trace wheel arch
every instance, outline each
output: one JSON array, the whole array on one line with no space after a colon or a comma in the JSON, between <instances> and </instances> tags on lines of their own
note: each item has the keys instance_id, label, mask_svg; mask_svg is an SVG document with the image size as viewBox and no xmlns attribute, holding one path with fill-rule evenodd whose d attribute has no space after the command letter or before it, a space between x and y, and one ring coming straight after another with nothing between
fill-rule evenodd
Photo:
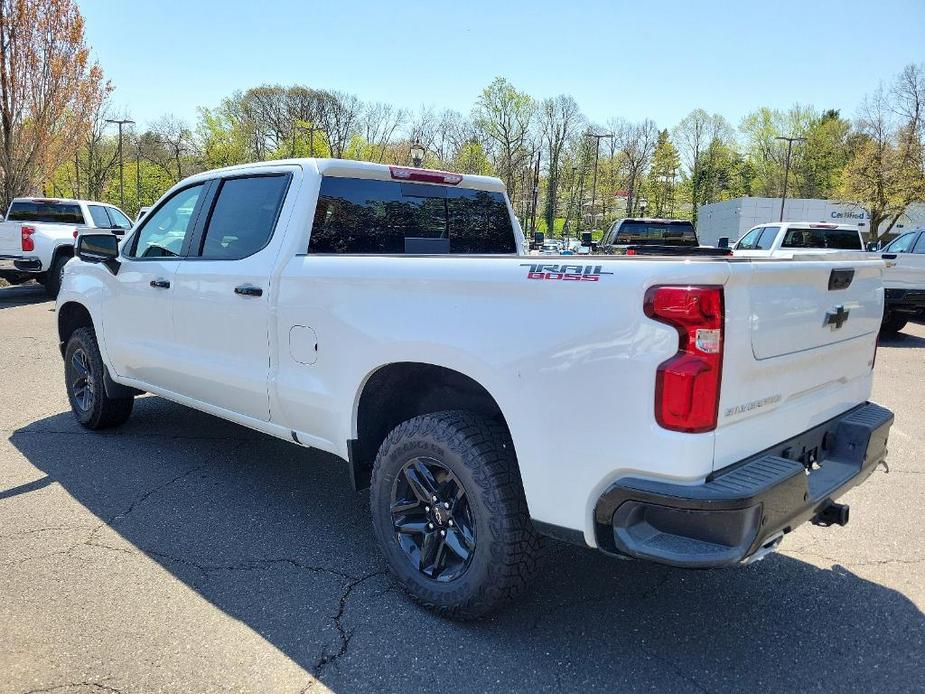
<instances>
[{"instance_id":1,"label":"wheel arch","mask_svg":"<svg viewBox=\"0 0 925 694\"><path fill-rule=\"evenodd\" d=\"M63 358L65 351L67 342L74 331L82 327L88 327L92 329L96 332L96 328L91 314L85 305L76 301L67 301L58 308L57 325L58 323L59 348Z\"/></svg>"},{"instance_id":2,"label":"wheel arch","mask_svg":"<svg viewBox=\"0 0 925 694\"><path fill-rule=\"evenodd\" d=\"M476 379L455 369L435 364L415 361L402 361L382 365L369 373L358 390L353 407L352 431L356 437L347 442L348 456L352 480L355 490L368 487L373 462L381 444L392 429L402 422L420 415L449 410L468 410L502 423L510 437L510 427L496 398Z\"/></svg>"}]
</instances>

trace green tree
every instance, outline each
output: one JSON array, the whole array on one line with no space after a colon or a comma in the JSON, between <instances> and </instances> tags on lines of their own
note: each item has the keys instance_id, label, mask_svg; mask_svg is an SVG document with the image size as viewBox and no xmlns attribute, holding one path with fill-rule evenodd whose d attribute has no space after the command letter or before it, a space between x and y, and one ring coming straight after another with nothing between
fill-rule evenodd
<instances>
[{"instance_id":1,"label":"green tree","mask_svg":"<svg viewBox=\"0 0 925 694\"><path fill-rule=\"evenodd\" d=\"M524 165L530 154L527 144L531 125L535 111L535 103L528 94L518 91L512 84L502 77L496 77L492 83L482 90L473 109L473 119L478 129L482 131L492 146L491 154L495 160L495 168L507 187L509 196L514 199L517 195L516 180L517 174Z\"/></svg>"},{"instance_id":2,"label":"green tree","mask_svg":"<svg viewBox=\"0 0 925 694\"><path fill-rule=\"evenodd\" d=\"M649 171L646 182L646 192L649 202L649 208L655 217L665 217L674 214L674 196L676 188L676 178L680 164L680 158L677 150L671 141L667 128L659 132Z\"/></svg>"}]
</instances>

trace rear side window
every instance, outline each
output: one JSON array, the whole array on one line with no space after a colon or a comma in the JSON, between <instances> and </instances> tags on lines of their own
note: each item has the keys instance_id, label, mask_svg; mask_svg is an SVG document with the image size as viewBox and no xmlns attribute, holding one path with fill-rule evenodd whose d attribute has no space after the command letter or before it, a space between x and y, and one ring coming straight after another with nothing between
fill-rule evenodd
<instances>
[{"instance_id":1,"label":"rear side window","mask_svg":"<svg viewBox=\"0 0 925 694\"><path fill-rule=\"evenodd\" d=\"M769 250L771 247L779 231L780 227L774 226L770 226L764 228L754 248L756 250Z\"/></svg>"},{"instance_id":2,"label":"rear side window","mask_svg":"<svg viewBox=\"0 0 925 694\"><path fill-rule=\"evenodd\" d=\"M805 248L851 250L863 250L858 232L853 230L830 229L820 228L790 228L786 233L782 244L782 248Z\"/></svg>"},{"instance_id":3,"label":"rear side window","mask_svg":"<svg viewBox=\"0 0 925 694\"><path fill-rule=\"evenodd\" d=\"M290 179L289 174L282 174L226 179L222 180L205 232L200 253L202 258L232 260L241 259L252 255L267 245L274 229Z\"/></svg>"},{"instance_id":4,"label":"rear side window","mask_svg":"<svg viewBox=\"0 0 925 694\"><path fill-rule=\"evenodd\" d=\"M110 228L112 224L105 207L98 205L88 205L88 209L93 220L94 225L99 228Z\"/></svg>"},{"instance_id":5,"label":"rear side window","mask_svg":"<svg viewBox=\"0 0 925 694\"><path fill-rule=\"evenodd\" d=\"M68 224L85 225L84 217L79 205L72 203L62 203L51 201L16 201L11 204L8 216L8 221Z\"/></svg>"},{"instance_id":6,"label":"rear side window","mask_svg":"<svg viewBox=\"0 0 925 694\"><path fill-rule=\"evenodd\" d=\"M308 249L310 253L359 254L447 253L460 254L516 254L514 230L503 193L405 182L332 177L324 177L322 182Z\"/></svg>"},{"instance_id":7,"label":"rear side window","mask_svg":"<svg viewBox=\"0 0 925 694\"><path fill-rule=\"evenodd\" d=\"M925 254L925 233L921 233L919 237L917 242L914 247L912 252L915 254Z\"/></svg>"}]
</instances>

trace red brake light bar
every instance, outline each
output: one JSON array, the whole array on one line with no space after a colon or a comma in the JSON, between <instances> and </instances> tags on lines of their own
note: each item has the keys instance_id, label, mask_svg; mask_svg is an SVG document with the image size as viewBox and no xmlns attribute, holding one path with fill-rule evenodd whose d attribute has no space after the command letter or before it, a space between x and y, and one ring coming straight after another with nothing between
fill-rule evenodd
<instances>
[{"instance_id":1,"label":"red brake light bar","mask_svg":"<svg viewBox=\"0 0 925 694\"><path fill-rule=\"evenodd\" d=\"M393 166L389 166L392 179L449 185L458 185L463 179L463 175L447 172L433 170Z\"/></svg>"}]
</instances>

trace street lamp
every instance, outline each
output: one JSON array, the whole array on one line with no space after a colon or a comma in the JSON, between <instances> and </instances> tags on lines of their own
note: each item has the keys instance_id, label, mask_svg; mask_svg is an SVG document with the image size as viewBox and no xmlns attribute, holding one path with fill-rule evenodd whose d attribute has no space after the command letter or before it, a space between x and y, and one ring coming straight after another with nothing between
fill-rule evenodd
<instances>
[{"instance_id":1,"label":"street lamp","mask_svg":"<svg viewBox=\"0 0 925 694\"><path fill-rule=\"evenodd\" d=\"M647 198L640 198L639 203L640 217L645 217L646 212L648 204Z\"/></svg>"},{"instance_id":2,"label":"street lamp","mask_svg":"<svg viewBox=\"0 0 925 694\"><path fill-rule=\"evenodd\" d=\"M123 147L123 126L129 124L135 124L134 120L126 119L104 119L108 123L118 124L119 138L118 150L120 170L120 207L125 208L124 189L124 170Z\"/></svg>"},{"instance_id":3,"label":"street lamp","mask_svg":"<svg viewBox=\"0 0 925 694\"><path fill-rule=\"evenodd\" d=\"M787 141L788 145L785 169L785 175L779 220L781 222L783 221L784 207L787 195L789 172L792 148L793 142L806 142L806 137L789 137L777 136L775 140Z\"/></svg>"},{"instance_id":4,"label":"street lamp","mask_svg":"<svg viewBox=\"0 0 925 694\"><path fill-rule=\"evenodd\" d=\"M416 140L411 144L410 151L413 166L418 167L422 166L426 150L424 146Z\"/></svg>"}]
</instances>

